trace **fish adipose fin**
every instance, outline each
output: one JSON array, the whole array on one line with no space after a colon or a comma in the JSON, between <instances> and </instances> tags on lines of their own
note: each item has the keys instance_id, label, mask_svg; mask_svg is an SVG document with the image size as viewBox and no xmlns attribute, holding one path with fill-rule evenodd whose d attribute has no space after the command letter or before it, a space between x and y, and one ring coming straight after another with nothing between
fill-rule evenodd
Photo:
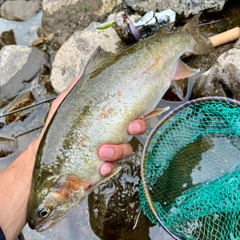
<instances>
[{"instance_id":1,"label":"fish adipose fin","mask_svg":"<svg viewBox=\"0 0 240 240\"><path fill-rule=\"evenodd\" d=\"M86 196L92 192L97 186L104 182L105 182L111 178L118 173L119 173L119 171L123 168L120 166L118 167L113 170L106 176L99 181L92 185L86 190L85 194Z\"/></svg>"},{"instance_id":2,"label":"fish adipose fin","mask_svg":"<svg viewBox=\"0 0 240 240\"><path fill-rule=\"evenodd\" d=\"M177 80L187 78L194 75L199 72L199 69L195 69L191 68L184 63L184 62L179 59L178 60L175 66L175 70L173 75L172 78L173 80Z\"/></svg>"},{"instance_id":3,"label":"fish adipose fin","mask_svg":"<svg viewBox=\"0 0 240 240\"><path fill-rule=\"evenodd\" d=\"M191 52L197 55L206 54L210 53L213 49L212 43L211 42L208 38L201 34L198 26L198 22L199 20L200 14L196 14L187 24L186 23L180 31L188 31L192 36L196 42L196 43Z\"/></svg>"},{"instance_id":4,"label":"fish adipose fin","mask_svg":"<svg viewBox=\"0 0 240 240\"><path fill-rule=\"evenodd\" d=\"M170 108L171 107L166 107L164 108L157 108L153 110L153 111L146 115L142 117L144 120L145 120L152 117L159 115L169 110Z\"/></svg>"},{"instance_id":5,"label":"fish adipose fin","mask_svg":"<svg viewBox=\"0 0 240 240\"><path fill-rule=\"evenodd\" d=\"M108 52L102 49L101 46L98 46L90 58L87 64L83 73L84 77L85 76L93 72L97 69L102 67L102 66L106 64L114 58L116 57L116 54L112 53L113 52Z\"/></svg>"}]
</instances>

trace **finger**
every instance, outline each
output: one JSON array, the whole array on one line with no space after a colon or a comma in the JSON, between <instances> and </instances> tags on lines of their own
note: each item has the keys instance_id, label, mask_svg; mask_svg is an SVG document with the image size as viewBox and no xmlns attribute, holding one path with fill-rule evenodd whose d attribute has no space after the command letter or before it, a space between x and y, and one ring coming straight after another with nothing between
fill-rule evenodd
<instances>
[{"instance_id":1,"label":"finger","mask_svg":"<svg viewBox=\"0 0 240 240\"><path fill-rule=\"evenodd\" d=\"M137 119L133 121L128 125L128 133L132 135L136 135L143 134L146 130L146 122L144 120L140 119Z\"/></svg>"},{"instance_id":2,"label":"finger","mask_svg":"<svg viewBox=\"0 0 240 240\"><path fill-rule=\"evenodd\" d=\"M98 153L99 157L103 160L110 161L115 161L121 159L123 159L129 157L132 153L133 150L130 144L126 143L124 143L116 145L112 144L105 144L99 147Z\"/></svg>"},{"instance_id":3,"label":"finger","mask_svg":"<svg viewBox=\"0 0 240 240\"><path fill-rule=\"evenodd\" d=\"M100 168L100 171L101 175L105 176L109 174L115 167L116 169L117 164L109 162L106 162L102 164Z\"/></svg>"}]
</instances>

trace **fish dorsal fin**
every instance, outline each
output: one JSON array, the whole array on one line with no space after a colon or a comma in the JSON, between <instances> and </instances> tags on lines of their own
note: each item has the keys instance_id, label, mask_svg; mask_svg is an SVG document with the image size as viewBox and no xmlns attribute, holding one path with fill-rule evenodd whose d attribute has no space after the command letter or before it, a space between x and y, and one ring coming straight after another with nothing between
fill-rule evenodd
<instances>
[{"instance_id":1,"label":"fish dorsal fin","mask_svg":"<svg viewBox=\"0 0 240 240\"><path fill-rule=\"evenodd\" d=\"M173 80L177 80L189 77L199 72L199 69L195 69L191 68L184 63L184 62L179 59L178 60L175 67L175 71L172 77Z\"/></svg>"},{"instance_id":2,"label":"fish dorsal fin","mask_svg":"<svg viewBox=\"0 0 240 240\"><path fill-rule=\"evenodd\" d=\"M101 46L98 46L90 58L87 64L83 73L84 77L85 76L93 72L97 69L101 67L106 64L114 58L116 57L116 54L112 53L113 52L108 52L102 49Z\"/></svg>"},{"instance_id":3,"label":"fish dorsal fin","mask_svg":"<svg viewBox=\"0 0 240 240\"><path fill-rule=\"evenodd\" d=\"M97 186L104 182L108 180L118 173L119 173L119 171L123 168L120 166L118 167L113 170L106 176L99 181L92 185L87 189L85 194L86 196L92 192Z\"/></svg>"}]
</instances>

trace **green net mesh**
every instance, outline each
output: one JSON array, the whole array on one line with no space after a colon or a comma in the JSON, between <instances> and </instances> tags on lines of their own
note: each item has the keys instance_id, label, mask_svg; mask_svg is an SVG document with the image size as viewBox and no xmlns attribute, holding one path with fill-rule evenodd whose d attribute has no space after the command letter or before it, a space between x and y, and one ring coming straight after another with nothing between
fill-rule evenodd
<instances>
[{"instance_id":1,"label":"green net mesh","mask_svg":"<svg viewBox=\"0 0 240 240\"><path fill-rule=\"evenodd\" d=\"M188 102L175 109L162 119L151 133L145 146L143 159L141 165L141 181L139 191L140 204L145 215L155 224L160 224L173 236L177 239L206 239L215 240L228 239L233 240L240 239L240 117L240 110L239 103L231 99L216 97L209 97Z\"/></svg>"}]
</instances>

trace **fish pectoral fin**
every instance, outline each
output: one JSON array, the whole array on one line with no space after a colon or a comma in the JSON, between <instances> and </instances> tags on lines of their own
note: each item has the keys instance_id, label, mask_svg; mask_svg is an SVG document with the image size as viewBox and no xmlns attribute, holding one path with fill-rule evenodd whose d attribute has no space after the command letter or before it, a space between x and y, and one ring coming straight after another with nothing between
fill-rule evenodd
<instances>
[{"instance_id":1,"label":"fish pectoral fin","mask_svg":"<svg viewBox=\"0 0 240 240\"><path fill-rule=\"evenodd\" d=\"M113 170L106 176L99 181L92 185L86 190L85 195L87 195L91 193L97 186L104 182L108 180L118 173L119 173L119 171L123 168L120 166L118 167Z\"/></svg>"},{"instance_id":2,"label":"fish pectoral fin","mask_svg":"<svg viewBox=\"0 0 240 240\"><path fill-rule=\"evenodd\" d=\"M177 80L186 78L192 76L200 71L198 70L200 69L195 69L191 68L184 63L184 62L180 60L182 59L179 59L175 67L175 71L172 78L173 80Z\"/></svg>"},{"instance_id":3,"label":"fish pectoral fin","mask_svg":"<svg viewBox=\"0 0 240 240\"><path fill-rule=\"evenodd\" d=\"M168 107L162 108L157 108L153 110L153 111L146 115L141 118L145 120L147 119L161 114L164 112L168 111L170 109L169 105Z\"/></svg>"},{"instance_id":4,"label":"fish pectoral fin","mask_svg":"<svg viewBox=\"0 0 240 240\"><path fill-rule=\"evenodd\" d=\"M108 52L102 49L101 46L98 46L90 58L84 70L83 75L86 76L91 73L95 71L97 69L106 64L114 58L116 57L116 54L112 53L113 52Z\"/></svg>"}]
</instances>

